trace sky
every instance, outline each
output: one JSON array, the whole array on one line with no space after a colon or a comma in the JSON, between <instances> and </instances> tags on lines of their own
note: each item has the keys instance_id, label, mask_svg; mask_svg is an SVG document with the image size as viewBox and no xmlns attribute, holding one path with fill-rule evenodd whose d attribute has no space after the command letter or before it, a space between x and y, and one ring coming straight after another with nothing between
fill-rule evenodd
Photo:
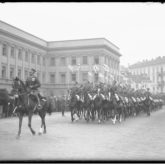
<instances>
[{"instance_id":1,"label":"sky","mask_svg":"<svg viewBox=\"0 0 165 165\"><path fill-rule=\"evenodd\" d=\"M117 46L121 50L119 50L122 55L120 58L120 64L126 66L130 65L143 60L149 60L154 59L159 56L165 56L165 4L149 2L145 3L128 3L124 2L122 3L108 2L100 3L102 2L88 3L58 3L60 2L44 3L0 3L0 20L19 28L38 37L47 41L73 40L77 39L100 38L106 38Z\"/></svg>"}]
</instances>

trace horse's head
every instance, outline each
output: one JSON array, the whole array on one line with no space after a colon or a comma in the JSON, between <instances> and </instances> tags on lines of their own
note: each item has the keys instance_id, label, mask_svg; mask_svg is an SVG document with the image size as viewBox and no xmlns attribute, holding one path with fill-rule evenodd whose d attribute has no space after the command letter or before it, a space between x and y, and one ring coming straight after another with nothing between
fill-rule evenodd
<instances>
[{"instance_id":1,"label":"horse's head","mask_svg":"<svg viewBox=\"0 0 165 165\"><path fill-rule=\"evenodd\" d=\"M17 78L16 77L13 81L12 88L13 86L13 91L16 93L21 93L26 91L25 85L24 85L23 81Z\"/></svg>"}]
</instances>

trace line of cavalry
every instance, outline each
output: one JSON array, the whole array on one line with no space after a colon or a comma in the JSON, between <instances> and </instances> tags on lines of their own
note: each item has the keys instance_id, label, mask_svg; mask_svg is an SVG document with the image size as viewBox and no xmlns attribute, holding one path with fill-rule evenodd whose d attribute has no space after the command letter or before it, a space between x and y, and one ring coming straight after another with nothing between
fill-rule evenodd
<instances>
[{"instance_id":1,"label":"line of cavalry","mask_svg":"<svg viewBox=\"0 0 165 165\"><path fill-rule=\"evenodd\" d=\"M72 122L79 119L83 119L87 121L98 121L98 123L104 122L111 119L114 125L116 121L121 122L125 120L129 117L133 117L137 116L141 113L146 113L149 117L151 112L162 108L163 104L163 100L158 98L158 96L151 95L150 90L145 91L135 90L127 86L122 86L118 84L118 86L115 80L112 85L100 83L101 84L93 85L92 83L86 82L83 86L76 83L74 87L68 90L67 100L70 112L71 112L71 120ZM7 111L12 110L13 113L16 113L19 119L19 128L17 138L19 138L21 134L22 119L25 113L28 117L28 126L30 129L32 134L35 135L36 132L33 129L31 123L33 114L38 113L41 119L41 126L39 134L46 133L46 128L45 119L46 113L52 114L52 98L39 95L40 102L40 106L38 106L38 99L35 94L32 93L27 86L22 80L14 79L13 82L12 89L10 93L5 89L0 89L0 105L4 105L4 110Z\"/></svg>"}]
</instances>

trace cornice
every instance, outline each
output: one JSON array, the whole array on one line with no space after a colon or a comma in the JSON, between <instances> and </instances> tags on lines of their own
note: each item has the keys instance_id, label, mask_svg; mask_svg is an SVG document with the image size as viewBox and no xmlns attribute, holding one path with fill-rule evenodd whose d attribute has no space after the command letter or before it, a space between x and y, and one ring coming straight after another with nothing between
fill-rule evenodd
<instances>
[{"instance_id":1,"label":"cornice","mask_svg":"<svg viewBox=\"0 0 165 165\"><path fill-rule=\"evenodd\" d=\"M33 46L37 46L36 47L46 51L48 50L48 48L34 42L21 37L8 32L4 30L0 29L0 33L4 34L5 36L12 37L12 38L17 40L28 44Z\"/></svg>"},{"instance_id":2,"label":"cornice","mask_svg":"<svg viewBox=\"0 0 165 165\"><path fill-rule=\"evenodd\" d=\"M122 55L117 51L112 48L106 44L105 43L98 45L99 44L94 45L86 46L88 45L72 46L62 47L50 48L46 47L48 46L43 46L25 38L19 36L9 32L2 29L0 29L0 33L5 34L3 35L10 37L8 38L12 38L18 41L29 44L29 45L34 46L37 48L41 49L47 52L48 54L50 50L51 51L59 51L64 50L62 51L70 50L87 49L91 49L96 48L94 49L103 48L109 51L115 55L117 55L119 57ZM103 39L107 42L113 44L113 46L115 46L118 50L118 47L106 39ZM17 46L15 47L19 48L22 46ZM31 53L36 52L38 51L35 50ZM49 42L44 41L47 43ZM22 48L24 49L23 46ZM31 51L33 50L32 48ZM29 49L28 47L27 49Z\"/></svg>"},{"instance_id":3,"label":"cornice","mask_svg":"<svg viewBox=\"0 0 165 165\"><path fill-rule=\"evenodd\" d=\"M112 53L113 53L118 56L120 57L122 55L120 53L103 44L101 45L97 46L99 45L85 46L77 46L73 47L75 46L70 47L66 47L54 48L49 48L48 52L49 54L49 51L61 51L74 50L85 49L83 50L88 49L96 49L101 48L106 49Z\"/></svg>"}]
</instances>

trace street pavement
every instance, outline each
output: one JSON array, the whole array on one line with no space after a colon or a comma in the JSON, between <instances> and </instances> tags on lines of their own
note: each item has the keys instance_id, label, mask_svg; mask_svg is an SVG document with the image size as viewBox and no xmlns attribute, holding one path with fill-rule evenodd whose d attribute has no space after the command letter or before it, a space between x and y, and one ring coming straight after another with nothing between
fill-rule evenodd
<instances>
[{"instance_id":1,"label":"street pavement","mask_svg":"<svg viewBox=\"0 0 165 165\"><path fill-rule=\"evenodd\" d=\"M64 117L59 113L54 113L50 116L46 115L47 134L33 136L29 130L27 117L24 117L23 122L21 138L20 139L16 139L18 128L18 118L16 117L4 119L0 119L0 161L8 160L15 161L30 160L47 161L51 160L56 161L70 161L79 160L86 161L93 160L95 161L100 160L117 161L124 160L122 161L135 160L135 161L142 160L165 160L165 109L162 109L155 112L152 112L150 118L145 114L139 114L141 116L129 118L121 123L112 124L112 120L99 124L96 121L87 123L86 121L80 120L72 123L71 121L69 112L65 113ZM41 121L38 115L34 115L32 121L32 126L36 132L39 131Z\"/></svg>"}]
</instances>

